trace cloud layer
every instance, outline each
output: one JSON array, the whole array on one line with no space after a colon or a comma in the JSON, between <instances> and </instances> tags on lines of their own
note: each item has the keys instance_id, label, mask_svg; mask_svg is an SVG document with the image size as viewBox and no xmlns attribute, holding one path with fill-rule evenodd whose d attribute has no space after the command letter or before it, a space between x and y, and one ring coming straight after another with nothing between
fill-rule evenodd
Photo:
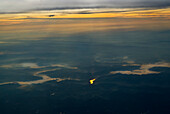
<instances>
[{"instance_id":1,"label":"cloud layer","mask_svg":"<svg viewBox=\"0 0 170 114\"><path fill-rule=\"evenodd\" d=\"M39 66L35 63L23 63L19 64L15 64L7 65L0 66L0 67L7 68L17 68L15 67L23 68L21 67L26 68L34 68L32 69L37 68L35 69L47 68L51 67L54 69L51 69L38 71L34 73L33 72L33 76L39 77L42 79L30 81L22 81L6 82L0 83L0 85L13 84L26 85L39 84L44 83L50 81L55 81L60 82L66 80L74 80L79 81L79 79L65 78L52 78L45 74L42 73L44 73L52 71L55 71L59 69L57 68L63 68L72 69L77 69L77 67L73 67L66 65L60 64L56 64L48 66ZM52 67L58 67L56 68L54 68Z\"/></svg>"},{"instance_id":2,"label":"cloud layer","mask_svg":"<svg viewBox=\"0 0 170 114\"><path fill-rule=\"evenodd\" d=\"M129 63L129 65L123 65L126 66L140 66L140 68L135 70L129 71L111 71L110 74L116 74L120 73L120 74L135 75L142 75L153 74L157 74L161 73L157 71L153 71L150 69L157 67L168 67L169 68L170 67L170 63L169 63L157 62L159 63L152 64L148 64L140 65L132 63Z\"/></svg>"},{"instance_id":3,"label":"cloud layer","mask_svg":"<svg viewBox=\"0 0 170 114\"><path fill-rule=\"evenodd\" d=\"M165 7L170 6L170 1L168 0L131 0L94 0L84 0L86 1L78 0L57 0L21 0L0 0L0 12L17 12L30 10L43 9L48 10L57 8L56 9L80 8L89 7L112 7L116 8L133 7Z\"/></svg>"}]
</instances>

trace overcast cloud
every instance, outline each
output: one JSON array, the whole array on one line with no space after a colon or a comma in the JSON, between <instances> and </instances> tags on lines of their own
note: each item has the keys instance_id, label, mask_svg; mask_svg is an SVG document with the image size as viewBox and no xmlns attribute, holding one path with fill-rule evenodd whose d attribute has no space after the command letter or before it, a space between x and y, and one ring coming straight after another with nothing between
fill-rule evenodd
<instances>
[{"instance_id":1,"label":"overcast cloud","mask_svg":"<svg viewBox=\"0 0 170 114\"><path fill-rule=\"evenodd\" d=\"M31 10L43 9L60 8L65 8L72 7L70 8L83 7L112 7L116 8L129 7L160 7L166 7L170 6L170 0L83 0L85 1L81 0L21 0L0 0L0 12L19 12Z\"/></svg>"}]
</instances>

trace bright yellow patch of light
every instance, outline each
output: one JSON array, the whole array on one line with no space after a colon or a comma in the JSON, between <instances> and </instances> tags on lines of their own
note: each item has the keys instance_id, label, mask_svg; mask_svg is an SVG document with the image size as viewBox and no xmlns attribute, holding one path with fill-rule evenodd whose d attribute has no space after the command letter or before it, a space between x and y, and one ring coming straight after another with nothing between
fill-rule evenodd
<instances>
[{"instance_id":1,"label":"bright yellow patch of light","mask_svg":"<svg viewBox=\"0 0 170 114\"><path fill-rule=\"evenodd\" d=\"M89 81L91 85L93 84L96 79L92 79Z\"/></svg>"}]
</instances>

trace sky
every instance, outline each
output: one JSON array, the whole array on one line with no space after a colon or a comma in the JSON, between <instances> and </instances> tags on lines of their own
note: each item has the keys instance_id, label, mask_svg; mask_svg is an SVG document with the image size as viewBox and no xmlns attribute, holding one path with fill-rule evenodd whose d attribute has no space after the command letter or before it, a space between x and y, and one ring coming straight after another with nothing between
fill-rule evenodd
<instances>
[{"instance_id":1,"label":"sky","mask_svg":"<svg viewBox=\"0 0 170 114\"><path fill-rule=\"evenodd\" d=\"M44 19L68 18L109 18L128 19L150 19L151 23L156 21L160 23L160 20L163 25L168 25L169 27L170 13L170 0L84 0L86 1L78 0L0 0L0 27L4 29L4 26L12 25L29 23L36 22L44 22L48 21ZM137 21L139 21L141 24L140 20ZM126 22L129 23L129 21Z\"/></svg>"},{"instance_id":2,"label":"sky","mask_svg":"<svg viewBox=\"0 0 170 114\"><path fill-rule=\"evenodd\" d=\"M159 8L166 7L170 6L170 0L83 0L85 1L81 0L0 0L0 12L20 12L34 10L41 10L39 9L47 10L56 8L65 8L72 7L70 8L82 7L80 8L87 7L104 7L121 8L125 8L129 7L133 8L138 7L157 7Z\"/></svg>"}]
</instances>

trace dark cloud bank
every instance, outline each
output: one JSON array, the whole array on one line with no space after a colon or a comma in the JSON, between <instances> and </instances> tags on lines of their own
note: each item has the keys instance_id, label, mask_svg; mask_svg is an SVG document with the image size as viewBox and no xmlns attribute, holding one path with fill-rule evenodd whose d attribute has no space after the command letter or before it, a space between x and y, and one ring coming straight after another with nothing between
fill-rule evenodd
<instances>
[{"instance_id":1,"label":"dark cloud bank","mask_svg":"<svg viewBox=\"0 0 170 114\"><path fill-rule=\"evenodd\" d=\"M144 8L149 7L160 8L169 7L170 5L170 0L118 0L87 0L83 1L79 0L64 0L60 1L56 0L22 0L24 1L16 0L0 0L0 10L1 14L6 13L23 12L37 10L58 10L71 9L96 8L139 8L137 7Z\"/></svg>"}]
</instances>

